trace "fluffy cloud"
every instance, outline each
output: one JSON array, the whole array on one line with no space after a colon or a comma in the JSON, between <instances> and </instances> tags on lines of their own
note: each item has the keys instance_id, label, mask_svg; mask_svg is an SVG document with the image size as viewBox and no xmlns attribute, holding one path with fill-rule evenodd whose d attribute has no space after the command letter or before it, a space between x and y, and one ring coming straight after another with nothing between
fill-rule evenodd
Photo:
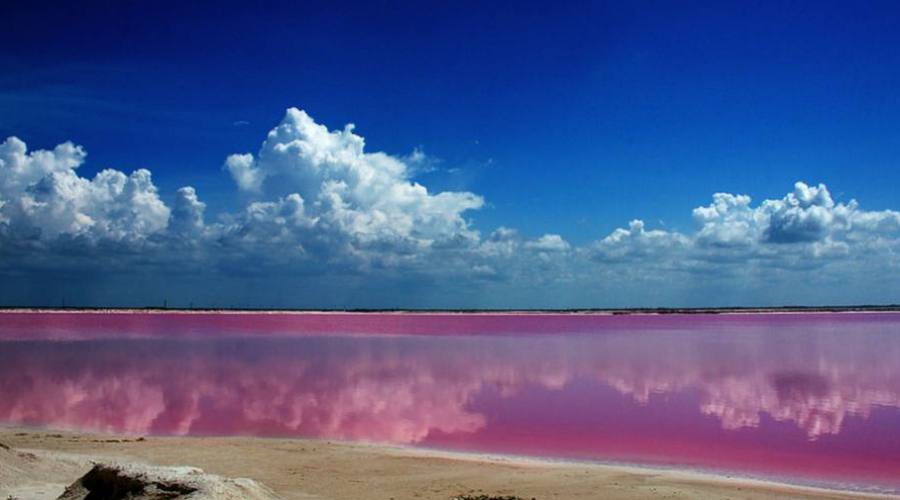
<instances>
[{"instance_id":1,"label":"fluffy cloud","mask_svg":"<svg viewBox=\"0 0 900 500\"><path fill-rule=\"evenodd\" d=\"M196 192L193 187L181 187L176 193L176 197L170 220L171 227L177 233L184 235L191 235L202 231L204 227L204 212L207 205L199 200Z\"/></svg>"},{"instance_id":2,"label":"fluffy cloud","mask_svg":"<svg viewBox=\"0 0 900 500\"><path fill-rule=\"evenodd\" d=\"M570 249L570 245L559 234L546 234L537 239L526 243L526 247L534 250L546 252L563 252Z\"/></svg>"},{"instance_id":3,"label":"fluffy cloud","mask_svg":"<svg viewBox=\"0 0 900 500\"><path fill-rule=\"evenodd\" d=\"M254 166L254 159L252 154L235 154L227 157L224 167L230 174L241 190L255 193L260 191L264 177L262 172Z\"/></svg>"},{"instance_id":4,"label":"fluffy cloud","mask_svg":"<svg viewBox=\"0 0 900 500\"><path fill-rule=\"evenodd\" d=\"M693 212L693 217L700 227L696 236L697 244L703 246L722 247L726 248L751 246L758 238L757 229L759 223L756 219L756 212L750 207L751 197L744 195L735 195L727 193L716 193L713 197L713 203L708 206L695 208Z\"/></svg>"},{"instance_id":5,"label":"fluffy cloud","mask_svg":"<svg viewBox=\"0 0 900 500\"><path fill-rule=\"evenodd\" d=\"M651 260L663 258L668 254L675 254L691 243L689 238L675 232L669 232L661 230L646 230L644 222L640 220L631 220L628 229L618 228L609 235L594 244L591 250L595 259L604 262L616 262L638 260Z\"/></svg>"},{"instance_id":6,"label":"fluffy cloud","mask_svg":"<svg viewBox=\"0 0 900 500\"><path fill-rule=\"evenodd\" d=\"M353 133L352 123L338 131L330 131L303 111L291 107L278 127L271 130L256 157L249 154L230 155L225 164L240 189L249 193L293 197L295 203L304 203L312 226L321 232L331 233L337 239L350 241L354 247L393 247L420 250L433 245L455 240L475 240L477 236L463 217L463 212L480 208L483 204L482 197L466 192L448 192L432 194L422 185L410 180L411 170L407 164L423 162L421 152L415 152L406 160L379 152L365 152L364 138Z\"/></svg>"},{"instance_id":7,"label":"fluffy cloud","mask_svg":"<svg viewBox=\"0 0 900 500\"><path fill-rule=\"evenodd\" d=\"M864 211L854 199L847 203L835 203L826 185L811 186L798 181L792 191L780 199L766 200L753 207L751 196L743 194L715 193L711 204L695 208L692 215L698 228L689 235L663 230L646 230L641 220L632 221L628 229L618 229L591 247L593 258L603 261L669 263L675 268L686 270L735 270L742 266L757 265L773 268L820 267L831 265L840 260L856 260L860 266L870 268L874 265L891 268L897 265L896 252L900 246L900 211Z\"/></svg>"},{"instance_id":8,"label":"fluffy cloud","mask_svg":"<svg viewBox=\"0 0 900 500\"><path fill-rule=\"evenodd\" d=\"M823 239L834 229L848 226L848 215L852 208L844 205L835 205L827 188L821 184L817 187L811 187L802 182L797 182L794 191L780 200L767 200L761 208L767 216L767 226L764 234L767 242L780 243L814 242Z\"/></svg>"},{"instance_id":9,"label":"fluffy cloud","mask_svg":"<svg viewBox=\"0 0 900 500\"><path fill-rule=\"evenodd\" d=\"M63 236L82 237L92 240L131 240L142 239L167 227L171 210L160 200L148 170L140 169L128 175L112 169L103 170L90 180L79 176L75 171L84 161L86 154L82 148L69 142L60 145L51 151L42 150L29 153L24 142L15 137L10 137L0 145L0 192L2 220L18 232L47 239Z\"/></svg>"},{"instance_id":10,"label":"fluffy cloud","mask_svg":"<svg viewBox=\"0 0 900 500\"><path fill-rule=\"evenodd\" d=\"M823 184L814 187L797 181L792 192L777 200L765 200L756 208L751 207L750 196L716 193L710 206L695 208L693 215L700 227L696 239L698 245L724 247L745 247L764 244L812 244L830 241L856 241L874 236L897 238L900 227L900 212L888 210L882 211L862 211L855 199L847 203L835 203L827 187Z\"/></svg>"},{"instance_id":11,"label":"fluffy cloud","mask_svg":"<svg viewBox=\"0 0 900 500\"><path fill-rule=\"evenodd\" d=\"M530 238L504 226L483 237L467 217L485 205L482 196L469 192L433 192L412 178L434 163L418 149L405 157L370 151L351 125L331 131L304 112L292 107L264 140L258 152L228 155L223 165L239 191L233 211L209 215L199 194L192 186L178 189L167 206L145 169L128 174L107 168L90 179L77 174L87 152L69 141L49 150L29 151L24 142L12 136L0 145L0 254L6 256L0 266L3 273L53 273L67 266L133 272L143 267L177 276L203 271L218 277L258 275L262 281L301 274L336 297L348 292L351 275L380 289L406 290L405 299L431 296L429 306L490 306L704 305L717 302L722 294L711 290L737 289L753 280L759 284L774 280L788 284L786 295L768 300L803 302L811 290L819 296L816 301L898 301L900 290L881 279L900 268L900 211L865 211L856 200L836 201L826 186L799 182L784 197L755 203L747 194L715 193L710 204L693 209L694 228L688 232L649 227L639 219L583 245L573 245L557 233ZM822 283L859 283L855 291L835 291ZM733 299L745 303L760 302L758 296L744 295ZM365 296L358 296L347 305L370 306ZM268 290L253 296L266 304ZM646 281L657 283L648 295ZM12 287L2 296L16 297ZM309 290L305 296L326 297ZM70 257L82 256L77 265Z\"/></svg>"}]
</instances>

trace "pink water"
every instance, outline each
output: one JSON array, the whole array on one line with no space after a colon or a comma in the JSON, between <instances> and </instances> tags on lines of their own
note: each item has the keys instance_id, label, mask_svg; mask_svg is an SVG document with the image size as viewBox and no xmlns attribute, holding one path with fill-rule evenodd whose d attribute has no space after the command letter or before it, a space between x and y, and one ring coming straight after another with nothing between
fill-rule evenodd
<instances>
[{"instance_id":1,"label":"pink water","mask_svg":"<svg viewBox=\"0 0 900 500\"><path fill-rule=\"evenodd\" d=\"M319 437L475 451L684 467L780 478L825 485L900 491L900 314L792 314L636 316L574 315L233 314L116 314L0 313L0 423L161 435L241 435Z\"/></svg>"}]
</instances>

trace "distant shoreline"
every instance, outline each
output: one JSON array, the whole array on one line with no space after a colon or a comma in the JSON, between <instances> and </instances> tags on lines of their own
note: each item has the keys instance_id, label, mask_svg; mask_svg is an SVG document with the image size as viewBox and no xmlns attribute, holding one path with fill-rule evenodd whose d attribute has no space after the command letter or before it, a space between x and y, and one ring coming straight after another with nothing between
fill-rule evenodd
<instances>
[{"instance_id":1,"label":"distant shoreline","mask_svg":"<svg viewBox=\"0 0 900 500\"><path fill-rule=\"evenodd\" d=\"M365 314L482 315L672 315L713 314L835 313L870 313L900 312L900 305L823 306L736 307L688 308L617 308L553 309L276 309L234 308L133 307L34 307L0 306L0 313L98 313L121 314L137 313L146 314L300 314Z\"/></svg>"}]
</instances>

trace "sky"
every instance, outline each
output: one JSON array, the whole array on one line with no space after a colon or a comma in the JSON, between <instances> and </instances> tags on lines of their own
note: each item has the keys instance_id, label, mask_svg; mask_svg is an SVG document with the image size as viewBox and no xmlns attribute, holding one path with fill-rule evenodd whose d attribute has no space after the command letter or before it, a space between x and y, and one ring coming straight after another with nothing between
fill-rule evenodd
<instances>
[{"instance_id":1,"label":"sky","mask_svg":"<svg viewBox=\"0 0 900 500\"><path fill-rule=\"evenodd\" d=\"M900 36L900 8L891 2L494 2L308 2L304 3L50 2L13 0L4 4L0 47L0 305L357 308L516 308L647 307L900 303L900 283L890 277L900 266Z\"/></svg>"}]
</instances>

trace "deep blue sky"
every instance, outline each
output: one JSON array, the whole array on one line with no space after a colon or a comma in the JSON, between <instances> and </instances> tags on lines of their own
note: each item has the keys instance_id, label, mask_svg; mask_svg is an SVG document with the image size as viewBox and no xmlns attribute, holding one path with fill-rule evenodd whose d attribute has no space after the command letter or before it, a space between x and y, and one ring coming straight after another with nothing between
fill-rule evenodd
<instances>
[{"instance_id":1,"label":"deep blue sky","mask_svg":"<svg viewBox=\"0 0 900 500\"><path fill-rule=\"evenodd\" d=\"M85 170L151 168L165 200L179 185L194 184L213 213L230 207L235 187L220 167L227 154L254 151L288 106L300 107L333 129L352 121L371 149L402 155L417 147L442 160L439 170L420 179L432 189L466 189L484 195L490 206L471 215L483 231L504 223L533 235L556 231L576 244L602 235L636 217L684 230L691 228L690 211L718 191L746 193L758 199L783 196L796 180L827 183L839 199L859 198L870 209L900 205L900 132L900 9L895 2L617 2L607 3L443 2L286 3L181 5L185 2L59 2L11 1L4 4L0 48L0 136L18 135L33 148L50 147L66 139L84 145L90 156Z\"/></svg>"}]
</instances>

